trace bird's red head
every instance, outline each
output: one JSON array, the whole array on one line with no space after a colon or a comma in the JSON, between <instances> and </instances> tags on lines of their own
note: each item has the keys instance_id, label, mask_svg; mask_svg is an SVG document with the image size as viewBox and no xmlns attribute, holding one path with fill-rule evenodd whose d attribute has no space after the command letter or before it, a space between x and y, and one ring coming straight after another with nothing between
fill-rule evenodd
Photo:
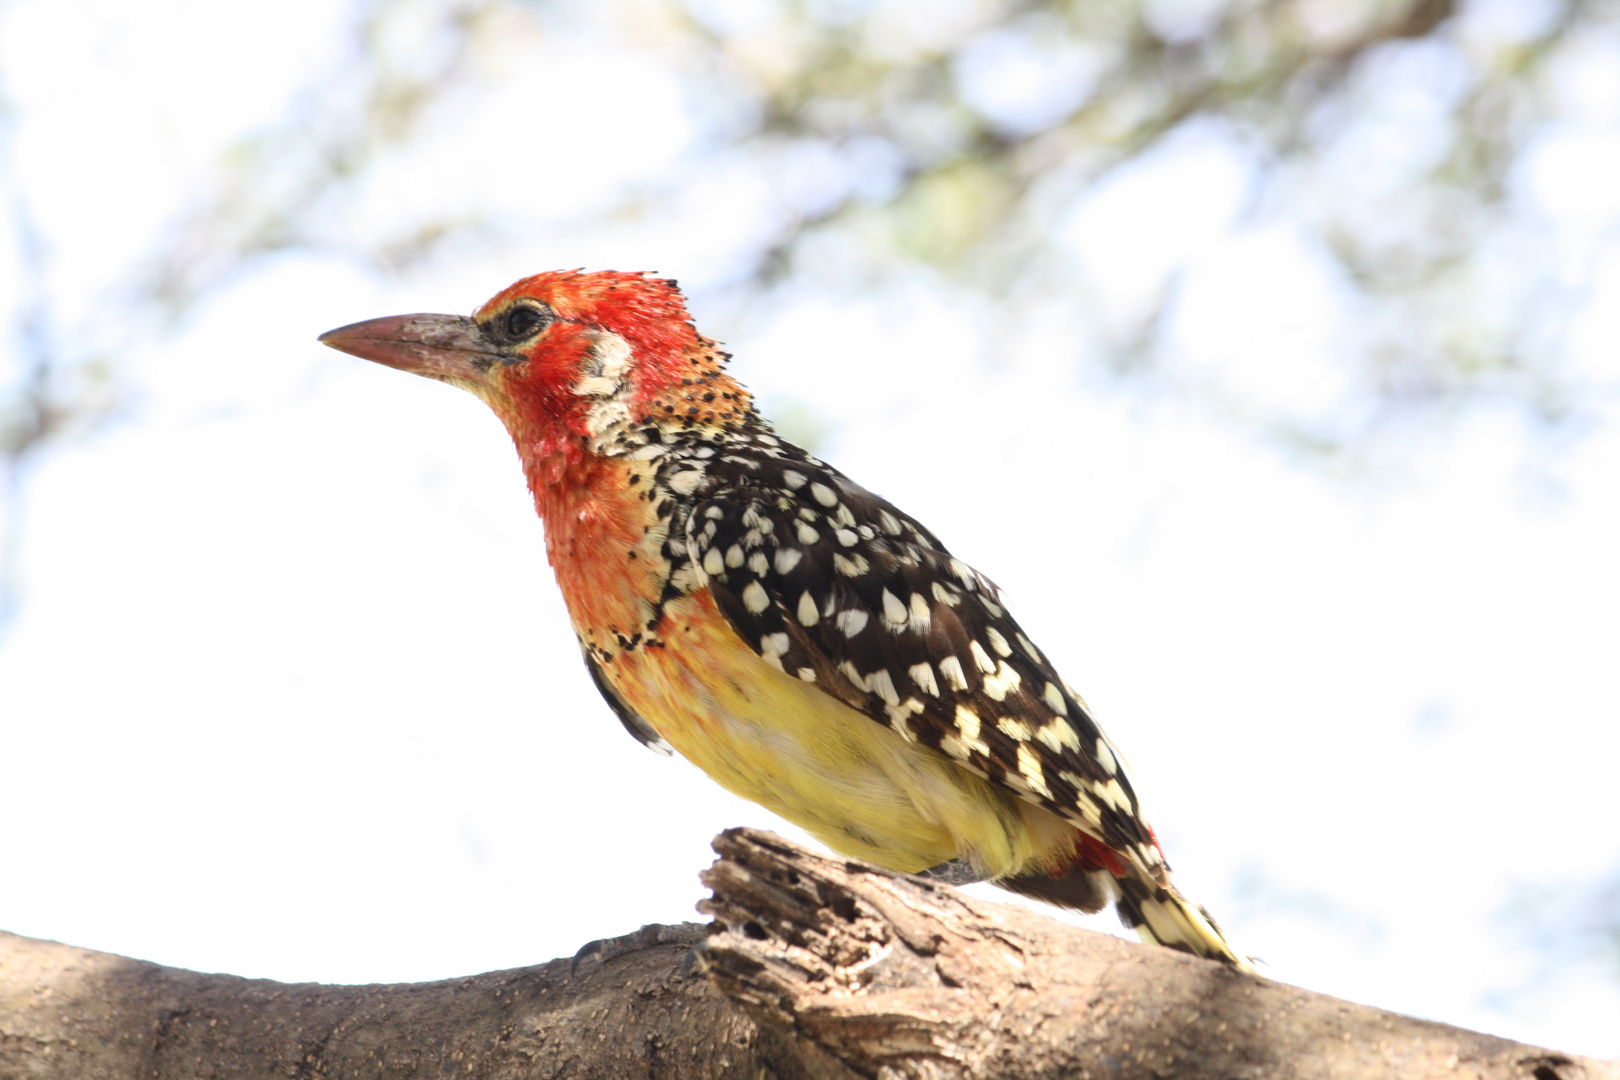
<instances>
[{"instance_id":1,"label":"bird's red head","mask_svg":"<svg viewBox=\"0 0 1620 1080\"><path fill-rule=\"evenodd\" d=\"M695 330L675 282L640 273L552 271L519 280L486 302L470 317L420 314L373 319L322 334L321 342L363 358L463 387L486 401L507 426L527 464L614 453L627 429L650 425L668 428L726 427L743 421L750 413L750 396L723 371L727 355Z\"/></svg>"}]
</instances>

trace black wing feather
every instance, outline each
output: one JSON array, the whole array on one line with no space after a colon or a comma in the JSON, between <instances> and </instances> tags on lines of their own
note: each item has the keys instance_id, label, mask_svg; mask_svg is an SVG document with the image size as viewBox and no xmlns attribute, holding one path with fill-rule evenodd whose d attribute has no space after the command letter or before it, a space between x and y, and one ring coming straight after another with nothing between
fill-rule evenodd
<instances>
[{"instance_id":1,"label":"black wing feather","mask_svg":"<svg viewBox=\"0 0 1620 1080\"><path fill-rule=\"evenodd\" d=\"M604 675L598 662L589 651L584 651L584 659L592 681L628 733L641 744L664 756L671 756L672 750L669 745L648 722L622 700Z\"/></svg>"},{"instance_id":2,"label":"black wing feather","mask_svg":"<svg viewBox=\"0 0 1620 1080\"><path fill-rule=\"evenodd\" d=\"M1003 607L995 585L957 560L923 526L832 468L774 437L728 448L725 454L704 463L705 478L696 499L677 511L671 533L681 539L724 615L754 652L911 739L933 748L1032 802L1047 807L1147 869L1162 862L1122 765L1081 700L1066 685Z\"/></svg>"}]
</instances>

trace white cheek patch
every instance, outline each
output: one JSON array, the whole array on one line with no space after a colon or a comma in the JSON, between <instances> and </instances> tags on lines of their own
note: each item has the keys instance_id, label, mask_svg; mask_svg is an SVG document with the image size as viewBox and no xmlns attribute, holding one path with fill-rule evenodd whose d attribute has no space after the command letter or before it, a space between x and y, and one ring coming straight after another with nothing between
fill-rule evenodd
<instances>
[{"instance_id":1,"label":"white cheek patch","mask_svg":"<svg viewBox=\"0 0 1620 1080\"><path fill-rule=\"evenodd\" d=\"M618 389L619 383L614 380L603 377L596 377L586 376L574 384L573 390L577 395L591 397L609 397Z\"/></svg>"},{"instance_id":2,"label":"white cheek patch","mask_svg":"<svg viewBox=\"0 0 1620 1080\"><path fill-rule=\"evenodd\" d=\"M596 336L590 353L586 359L582 376L571 388L578 396L594 399L586 417L587 428L593 441L600 440L618 426L629 422L630 412L626 399L629 386L626 376L633 360L633 352L628 342L619 335L601 330Z\"/></svg>"},{"instance_id":3,"label":"white cheek patch","mask_svg":"<svg viewBox=\"0 0 1620 1080\"><path fill-rule=\"evenodd\" d=\"M630 420L629 406L615 399L599 400L592 405L586 416L586 428L591 440L592 452L602 453L604 445L611 440L607 439L618 428L628 424Z\"/></svg>"},{"instance_id":4,"label":"white cheek patch","mask_svg":"<svg viewBox=\"0 0 1620 1080\"><path fill-rule=\"evenodd\" d=\"M599 330L586 361L583 376L573 387L575 393L582 396L605 397L614 395L622 388L623 378L629 369L634 355L629 343L619 335Z\"/></svg>"}]
</instances>

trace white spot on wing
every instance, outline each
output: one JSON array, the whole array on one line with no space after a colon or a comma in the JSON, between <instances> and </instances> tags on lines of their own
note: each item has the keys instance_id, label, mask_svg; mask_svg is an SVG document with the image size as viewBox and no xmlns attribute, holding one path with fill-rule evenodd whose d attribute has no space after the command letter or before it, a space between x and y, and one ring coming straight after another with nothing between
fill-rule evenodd
<instances>
[{"instance_id":1,"label":"white spot on wing","mask_svg":"<svg viewBox=\"0 0 1620 1080\"><path fill-rule=\"evenodd\" d=\"M809 591L804 591L798 603L796 614L799 621L804 627L813 627L819 620L819 614L813 597Z\"/></svg>"},{"instance_id":2,"label":"white spot on wing","mask_svg":"<svg viewBox=\"0 0 1620 1080\"><path fill-rule=\"evenodd\" d=\"M1066 716L1068 712L1067 704L1060 690L1054 683L1048 682L1045 686L1043 697L1046 704L1055 712L1062 716Z\"/></svg>"},{"instance_id":3,"label":"white spot on wing","mask_svg":"<svg viewBox=\"0 0 1620 1080\"><path fill-rule=\"evenodd\" d=\"M1094 827L1100 827L1102 818L1101 809L1091 797L1084 790L1084 782L1082 778L1070 772L1064 771L1059 774L1060 778L1076 789L1075 804L1083 819Z\"/></svg>"},{"instance_id":4,"label":"white spot on wing","mask_svg":"<svg viewBox=\"0 0 1620 1080\"><path fill-rule=\"evenodd\" d=\"M911 631L920 635L927 634L931 627L931 609L921 593L912 593L910 600L910 627Z\"/></svg>"},{"instance_id":5,"label":"white spot on wing","mask_svg":"<svg viewBox=\"0 0 1620 1080\"><path fill-rule=\"evenodd\" d=\"M819 482L813 482L810 486L810 491L815 500L825 507L830 508L837 506L839 502L837 494L830 488Z\"/></svg>"},{"instance_id":6,"label":"white spot on wing","mask_svg":"<svg viewBox=\"0 0 1620 1080\"><path fill-rule=\"evenodd\" d=\"M889 705L897 705L899 700L898 695L890 674L887 669L880 669L867 677L867 689L876 694Z\"/></svg>"},{"instance_id":7,"label":"white spot on wing","mask_svg":"<svg viewBox=\"0 0 1620 1080\"><path fill-rule=\"evenodd\" d=\"M774 563L777 573L785 575L791 571L801 561L802 553L799 549L790 547L782 547L777 550L774 559Z\"/></svg>"},{"instance_id":8,"label":"white spot on wing","mask_svg":"<svg viewBox=\"0 0 1620 1080\"><path fill-rule=\"evenodd\" d=\"M996 666L982 646L975 640L970 640L970 652L978 668L985 674L995 674Z\"/></svg>"},{"instance_id":9,"label":"white spot on wing","mask_svg":"<svg viewBox=\"0 0 1620 1080\"><path fill-rule=\"evenodd\" d=\"M967 689L968 685L960 660L956 656L952 655L946 657L938 662L939 672L945 679L948 686L955 690L963 691Z\"/></svg>"},{"instance_id":10,"label":"white spot on wing","mask_svg":"<svg viewBox=\"0 0 1620 1080\"><path fill-rule=\"evenodd\" d=\"M846 636L852 638L862 632L867 625L869 617L866 611L858 608L850 608L839 612L836 618L836 625Z\"/></svg>"},{"instance_id":11,"label":"white spot on wing","mask_svg":"<svg viewBox=\"0 0 1620 1080\"><path fill-rule=\"evenodd\" d=\"M1008 683L995 675L991 674L985 676L982 681L982 691L993 700L999 702L1004 700L1009 690Z\"/></svg>"},{"instance_id":12,"label":"white spot on wing","mask_svg":"<svg viewBox=\"0 0 1620 1080\"><path fill-rule=\"evenodd\" d=\"M1129 798L1117 779L1110 779L1106 783L1097 782L1092 785L1093 790L1102 802L1113 806L1123 813L1130 814L1132 810Z\"/></svg>"},{"instance_id":13,"label":"white spot on wing","mask_svg":"<svg viewBox=\"0 0 1620 1080\"><path fill-rule=\"evenodd\" d=\"M986 627L985 635L993 650L1002 657L1009 657L1012 653L1012 649L1003 635L995 627Z\"/></svg>"},{"instance_id":14,"label":"white spot on wing","mask_svg":"<svg viewBox=\"0 0 1620 1080\"><path fill-rule=\"evenodd\" d=\"M742 600L747 610L755 614L763 613L769 606L770 602L767 592L758 581L752 581L742 591Z\"/></svg>"},{"instance_id":15,"label":"white spot on wing","mask_svg":"<svg viewBox=\"0 0 1620 1080\"><path fill-rule=\"evenodd\" d=\"M1078 737L1067 721L1060 718L1055 718L1036 730L1035 738L1055 752L1060 752L1066 747L1077 752L1080 748Z\"/></svg>"},{"instance_id":16,"label":"white spot on wing","mask_svg":"<svg viewBox=\"0 0 1620 1080\"><path fill-rule=\"evenodd\" d=\"M932 667L928 662L923 662L908 668L907 673L916 686L933 697L939 697L939 687Z\"/></svg>"},{"instance_id":17,"label":"white spot on wing","mask_svg":"<svg viewBox=\"0 0 1620 1080\"><path fill-rule=\"evenodd\" d=\"M1013 717L1002 717L997 719L996 727L1003 733L1017 741L1022 742L1028 741L1033 737L1034 733L1029 723Z\"/></svg>"},{"instance_id":18,"label":"white spot on wing","mask_svg":"<svg viewBox=\"0 0 1620 1080\"><path fill-rule=\"evenodd\" d=\"M990 755L988 745L980 739L981 722L979 717L965 706L957 705L954 719L962 742L968 748L986 756Z\"/></svg>"},{"instance_id":19,"label":"white spot on wing","mask_svg":"<svg viewBox=\"0 0 1620 1080\"><path fill-rule=\"evenodd\" d=\"M1096 744L1096 757L1106 772L1112 775L1117 773L1118 765L1111 748L1104 738L1098 737Z\"/></svg>"},{"instance_id":20,"label":"white spot on wing","mask_svg":"<svg viewBox=\"0 0 1620 1080\"><path fill-rule=\"evenodd\" d=\"M1020 646L1032 659L1039 663L1044 662L1042 655L1039 651L1033 644L1023 633L1020 632L1016 635Z\"/></svg>"},{"instance_id":21,"label":"white spot on wing","mask_svg":"<svg viewBox=\"0 0 1620 1080\"><path fill-rule=\"evenodd\" d=\"M898 629L906 624L908 620L908 611L905 605L888 589L883 589L882 596L885 622L893 629Z\"/></svg>"},{"instance_id":22,"label":"white spot on wing","mask_svg":"<svg viewBox=\"0 0 1620 1080\"><path fill-rule=\"evenodd\" d=\"M841 574L848 577L858 577L866 573L869 568L869 564L865 558L858 553L852 553L847 556L841 553L834 553L833 558L834 567Z\"/></svg>"},{"instance_id":23,"label":"white spot on wing","mask_svg":"<svg viewBox=\"0 0 1620 1080\"><path fill-rule=\"evenodd\" d=\"M916 742L917 738L910 728L908 721L909 716L924 711L923 703L914 698L908 698L904 702L886 706L885 711L893 728L908 742Z\"/></svg>"},{"instance_id":24,"label":"white spot on wing","mask_svg":"<svg viewBox=\"0 0 1620 1080\"><path fill-rule=\"evenodd\" d=\"M1018 759L1019 771L1026 779L1032 789L1048 799L1052 798L1052 794L1045 781L1039 758L1031 746L1026 743L1018 746Z\"/></svg>"}]
</instances>

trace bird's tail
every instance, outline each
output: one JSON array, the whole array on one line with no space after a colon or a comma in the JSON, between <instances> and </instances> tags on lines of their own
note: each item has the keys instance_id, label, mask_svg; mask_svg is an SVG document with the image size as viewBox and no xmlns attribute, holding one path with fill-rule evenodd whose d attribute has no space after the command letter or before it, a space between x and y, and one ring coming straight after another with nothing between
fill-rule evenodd
<instances>
[{"instance_id":1,"label":"bird's tail","mask_svg":"<svg viewBox=\"0 0 1620 1080\"><path fill-rule=\"evenodd\" d=\"M998 886L1057 906L1095 913L1113 899L1122 924L1137 931L1143 941L1230 963L1241 970L1254 971L1248 959L1234 949L1209 913L1183 896L1170 881L1169 870L1160 857L1150 867L1126 857L1090 835L1077 831L1073 853L1056 869L996 880Z\"/></svg>"},{"instance_id":2,"label":"bird's tail","mask_svg":"<svg viewBox=\"0 0 1620 1080\"><path fill-rule=\"evenodd\" d=\"M1114 879L1117 911L1122 922L1129 928L1134 928L1143 941L1230 963L1242 971L1254 971L1252 964L1230 944L1213 918L1200 906L1190 901L1171 884L1162 883L1132 864L1126 874Z\"/></svg>"}]
</instances>

